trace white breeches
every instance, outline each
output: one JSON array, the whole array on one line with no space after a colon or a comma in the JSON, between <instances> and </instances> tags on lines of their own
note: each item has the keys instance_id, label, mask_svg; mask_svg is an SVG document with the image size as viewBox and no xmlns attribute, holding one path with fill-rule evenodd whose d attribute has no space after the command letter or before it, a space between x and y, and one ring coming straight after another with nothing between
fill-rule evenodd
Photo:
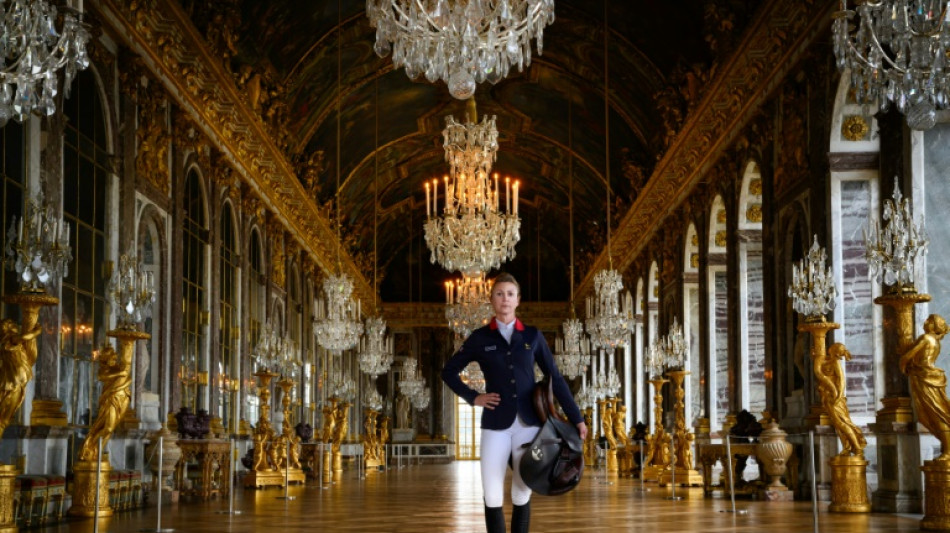
<instances>
[{"instance_id":1,"label":"white breeches","mask_svg":"<svg viewBox=\"0 0 950 533\"><path fill-rule=\"evenodd\" d=\"M502 430L481 429L481 469L484 500L487 507L502 507L504 497L504 482L508 467L508 460L511 455L513 471L511 491L511 500L514 505L525 505L530 501L531 489L522 481L519 470L520 460L526 449L521 448L523 444L530 443L537 434L539 427L525 425L517 415L514 422L508 429Z\"/></svg>"}]
</instances>

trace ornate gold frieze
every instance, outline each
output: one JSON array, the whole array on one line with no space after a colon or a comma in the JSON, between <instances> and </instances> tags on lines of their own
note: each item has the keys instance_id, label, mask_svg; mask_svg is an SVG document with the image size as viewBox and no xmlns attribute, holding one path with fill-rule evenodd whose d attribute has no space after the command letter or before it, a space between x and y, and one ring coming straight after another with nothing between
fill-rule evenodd
<instances>
[{"instance_id":1,"label":"ornate gold frieze","mask_svg":"<svg viewBox=\"0 0 950 533\"><path fill-rule=\"evenodd\" d=\"M867 137L870 130L868 123L864 117L859 115L849 115L851 116L846 116L842 124L841 132L843 137L849 141L857 141L866 140Z\"/></svg>"},{"instance_id":2,"label":"ornate gold frieze","mask_svg":"<svg viewBox=\"0 0 950 533\"><path fill-rule=\"evenodd\" d=\"M382 314L391 330L396 330L417 327L446 327L445 304L433 303L385 303L380 304ZM560 302L525 302L518 306L518 316L525 323L536 327L544 331L558 331L565 316L570 315L570 307L568 303Z\"/></svg>"},{"instance_id":3,"label":"ornate gold frieze","mask_svg":"<svg viewBox=\"0 0 950 533\"><path fill-rule=\"evenodd\" d=\"M239 175L276 213L290 232L302 240L302 245L324 271L337 270L336 237L296 176L296 171L281 148L281 138L273 136L272 125L266 124L261 112L275 118L283 112L277 94L269 97L275 100L270 108L263 106L263 96L259 96L258 110L253 109L230 73L222 66L220 57L207 48L203 37L176 0L143 0L135 2L118 2L114 0L96 0L91 7L113 31L114 38L142 57L148 69L165 87L169 95L191 116L212 145L230 159ZM372 294L370 284L345 252L340 259L345 272L354 279L356 295L367 300ZM299 202L298 215L294 216L293 202ZM280 87L266 89L279 94Z\"/></svg>"},{"instance_id":4,"label":"ornate gold frieze","mask_svg":"<svg viewBox=\"0 0 950 533\"><path fill-rule=\"evenodd\" d=\"M721 224L725 224L727 221L727 214L725 209L719 209L716 214L716 219L717 223Z\"/></svg>"},{"instance_id":5,"label":"ornate gold frieze","mask_svg":"<svg viewBox=\"0 0 950 533\"><path fill-rule=\"evenodd\" d=\"M762 184L762 179L760 178L750 179L749 186L749 194L756 196L761 196L763 191Z\"/></svg>"},{"instance_id":6,"label":"ornate gold frieze","mask_svg":"<svg viewBox=\"0 0 950 533\"><path fill-rule=\"evenodd\" d=\"M692 253L690 257L690 263L692 268L698 268L699 266L699 254L697 253Z\"/></svg>"},{"instance_id":7,"label":"ornate gold frieze","mask_svg":"<svg viewBox=\"0 0 950 533\"><path fill-rule=\"evenodd\" d=\"M625 271L652 239L665 220L657 213L671 213L675 211L684 191L689 191L705 177L706 169L720 159L768 99L773 97L773 89L794 68L814 41L827 35L829 18L838 5L827 2L804 2L800 0L776 0L762 4L743 37L744 46L720 65L715 75L706 85L708 89L686 120L687 127L676 136L676 141L661 158L636 200L622 218L617 231L612 235L613 267ZM594 273L609 266L606 250L599 254L575 292L581 297L592 293Z\"/></svg>"}]
</instances>

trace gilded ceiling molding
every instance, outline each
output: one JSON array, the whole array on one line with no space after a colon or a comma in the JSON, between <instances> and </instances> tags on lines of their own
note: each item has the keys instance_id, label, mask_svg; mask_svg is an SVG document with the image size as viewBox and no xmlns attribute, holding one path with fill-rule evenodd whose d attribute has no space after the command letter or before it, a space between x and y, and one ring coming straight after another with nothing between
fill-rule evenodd
<instances>
[{"instance_id":1,"label":"gilded ceiling molding","mask_svg":"<svg viewBox=\"0 0 950 533\"><path fill-rule=\"evenodd\" d=\"M640 194L621 220L618 230L612 236L613 266L623 271L638 256L662 226L667 215L677 208L755 117L760 107L770 96L773 90L799 61L813 42L828 35L833 11L837 9L837 3L829 0L775 0L761 4L760 11L744 35L742 48L720 67L715 78L711 80L702 99L674 139ZM578 287L577 292L580 298L593 292L593 278L596 271L608 268L608 257L605 249L598 256Z\"/></svg>"},{"instance_id":2,"label":"gilded ceiling molding","mask_svg":"<svg viewBox=\"0 0 950 533\"><path fill-rule=\"evenodd\" d=\"M380 304L382 314L391 330L397 330L418 327L424 327L445 328L447 324L445 317L445 303L427 302L422 303L414 302L384 302ZM518 306L518 317L526 323L545 331L554 331L559 329L565 317L570 315L570 302L525 302Z\"/></svg>"},{"instance_id":3,"label":"gilded ceiling molding","mask_svg":"<svg viewBox=\"0 0 950 533\"><path fill-rule=\"evenodd\" d=\"M207 49L204 40L176 0L143 0L128 3L111 0L92 0L89 4L115 34L115 38L128 46L143 59L146 66L163 84L171 97L190 115L215 147L229 159L235 169L296 238L325 272L337 272L336 236L295 175L295 169L271 136L259 113L248 107L244 94L238 90L230 73L224 69L219 56ZM349 255L345 253L340 259L343 271L354 279L356 297L372 299L372 288Z\"/></svg>"}]
</instances>

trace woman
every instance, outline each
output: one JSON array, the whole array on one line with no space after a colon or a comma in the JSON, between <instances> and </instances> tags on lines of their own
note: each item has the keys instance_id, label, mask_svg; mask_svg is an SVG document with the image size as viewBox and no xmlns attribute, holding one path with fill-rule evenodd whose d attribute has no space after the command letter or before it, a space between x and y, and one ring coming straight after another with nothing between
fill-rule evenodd
<instances>
[{"instance_id":1,"label":"woman","mask_svg":"<svg viewBox=\"0 0 950 533\"><path fill-rule=\"evenodd\" d=\"M505 533L506 527L503 509L504 481L511 457L513 473L511 496L513 507L511 533L527 533L529 524L531 491L520 477L519 466L524 450L521 446L533 440L541 424L533 410L532 401L535 362L552 379L555 395L571 423L576 424L581 438L586 438L587 427L566 383L556 367L550 350L543 336L536 328L524 326L514 315L520 301L520 287L512 275L503 272L494 281L491 292L491 302L495 316L488 325L474 331L459 350L446 364L441 378L458 395L472 405L483 407L481 445L481 469L487 533ZM478 362L485 377L486 392L480 394L463 383L458 374L471 362Z\"/></svg>"}]
</instances>

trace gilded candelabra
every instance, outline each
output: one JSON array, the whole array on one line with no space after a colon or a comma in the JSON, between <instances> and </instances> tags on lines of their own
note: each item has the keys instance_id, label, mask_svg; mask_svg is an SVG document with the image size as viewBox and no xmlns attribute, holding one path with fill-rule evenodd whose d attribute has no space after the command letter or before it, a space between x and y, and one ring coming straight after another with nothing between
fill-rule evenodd
<instances>
[{"instance_id":1,"label":"gilded candelabra","mask_svg":"<svg viewBox=\"0 0 950 533\"><path fill-rule=\"evenodd\" d=\"M794 307L804 318L797 330L810 333L812 340L811 357L821 405L813 406L807 420L814 425L833 425L844 446L842 453L830 459L832 475L831 504L829 509L833 512L868 512L872 509L867 498L866 468L868 463L862 455L866 442L860 429L852 422L847 407L846 384L839 357L851 358L844 345L839 343L826 350L826 338L829 331L840 328L839 324L826 321L825 315L834 309L837 293L833 272L830 267L826 267L826 250L818 245L817 234L806 257L799 263L793 266L793 279L788 291Z\"/></svg>"},{"instance_id":2,"label":"gilded candelabra","mask_svg":"<svg viewBox=\"0 0 950 533\"><path fill-rule=\"evenodd\" d=\"M332 438L332 469L334 481L339 481L342 477L343 466L342 465L342 455L341 446L348 433L348 425L349 411L352 404L346 401L342 401L338 405L334 415L335 420Z\"/></svg>"},{"instance_id":3,"label":"gilded candelabra","mask_svg":"<svg viewBox=\"0 0 950 533\"><path fill-rule=\"evenodd\" d=\"M645 481L659 481L661 473L669 463L669 448L670 436L666 433L663 423L663 401L662 386L669 381L661 377L656 377L648 382L652 384L654 391L654 430L652 435L647 436L646 443L647 448L644 457L644 464L641 475Z\"/></svg>"},{"instance_id":4,"label":"gilded candelabra","mask_svg":"<svg viewBox=\"0 0 950 533\"><path fill-rule=\"evenodd\" d=\"M154 285L149 273L143 272L133 252L121 256L108 284L107 293L114 309L117 321L117 328L106 333L118 341L118 352L110 344L100 352L98 376L103 385L95 421L91 423L88 433L79 453L79 459L74 466L73 502L68 512L72 516L90 517L99 516L110 516L112 512L108 496L109 479L111 470L108 454L104 452L116 428L125 415L131 401L132 367L136 341L150 339L150 335L137 329L137 324L147 317L155 295ZM98 510L96 506L97 471L99 491Z\"/></svg>"},{"instance_id":5,"label":"gilded candelabra","mask_svg":"<svg viewBox=\"0 0 950 533\"><path fill-rule=\"evenodd\" d=\"M363 456L366 472L373 472L383 465L383 456L379 453L381 440L379 433L377 431L377 420L380 413L371 407L364 410L364 433L362 437L364 452Z\"/></svg>"},{"instance_id":6,"label":"gilded candelabra","mask_svg":"<svg viewBox=\"0 0 950 533\"><path fill-rule=\"evenodd\" d=\"M252 468L244 478L244 486L262 488L268 486L284 486L284 475L276 469L282 464L280 447L276 441L275 432L271 424L270 407L270 382L279 375L268 370L260 370L254 374L259 380L260 411L258 423L253 432L253 441L254 445L252 454L253 462Z\"/></svg>"},{"instance_id":7,"label":"gilded candelabra","mask_svg":"<svg viewBox=\"0 0 950 533\"><path fill-rule=\"evenodd\" d=\"M284 378L277 382L282 391L282 398L283 416L281 436L275 441L274 445L282 449L285 456L278 467L282 472L287 466L285 474L288 482L305 483L305 475L300 465L301 442L293 427L291 406L292 402L291 393L296 382L290 378Z\"/></svg>"},{"instance_id":8,"label":"gilded candelabra","mask_svg":"<svg viewBox=\"0 0 950 533\"><path fill-rule=\"evenodd\" d=\"M671 466L670 470L664 470L660 477L660 484L664 485L672 483L674 479L679 485L701 485L703 482L701 474L693 468L693 444L695 437L689 429L686 423L685 408L685 395L684 382L685 378L691 372L683 370L671 370L667 372L671 381L675 400L674 407L674 428L672 437L675 441L675 456L667 460ZM673 470L675 467L675 479Z\"/></svg>"},{"instance_id":9,"label":"gilded candelabra","mask_svg":"<svg viewBox=\"0 0 950 533\"><path fill-rule=\"evenodd\" d=\"M323 417L323 428L321 434L321 439L323 443L323 455L322 460L323 484L329 484L332 479L332 446L336 423L336 414L338 399L334 397L330 397L324 405L322 409Z\"/></svg>"},{"instance_id":10,"label":"gilded candelabra","mask_svg":"<svg viewBox=\"0 0 950 533\"><path fill-rule=\"evenodd\" d=\"M617 450L617 440L613 432L614 402L614 398L607 398L598 400L601 418L601 433L607 443L605 451L605 466L608 474L616 475L618 473Z\"/></svg>"}]
</instances>

